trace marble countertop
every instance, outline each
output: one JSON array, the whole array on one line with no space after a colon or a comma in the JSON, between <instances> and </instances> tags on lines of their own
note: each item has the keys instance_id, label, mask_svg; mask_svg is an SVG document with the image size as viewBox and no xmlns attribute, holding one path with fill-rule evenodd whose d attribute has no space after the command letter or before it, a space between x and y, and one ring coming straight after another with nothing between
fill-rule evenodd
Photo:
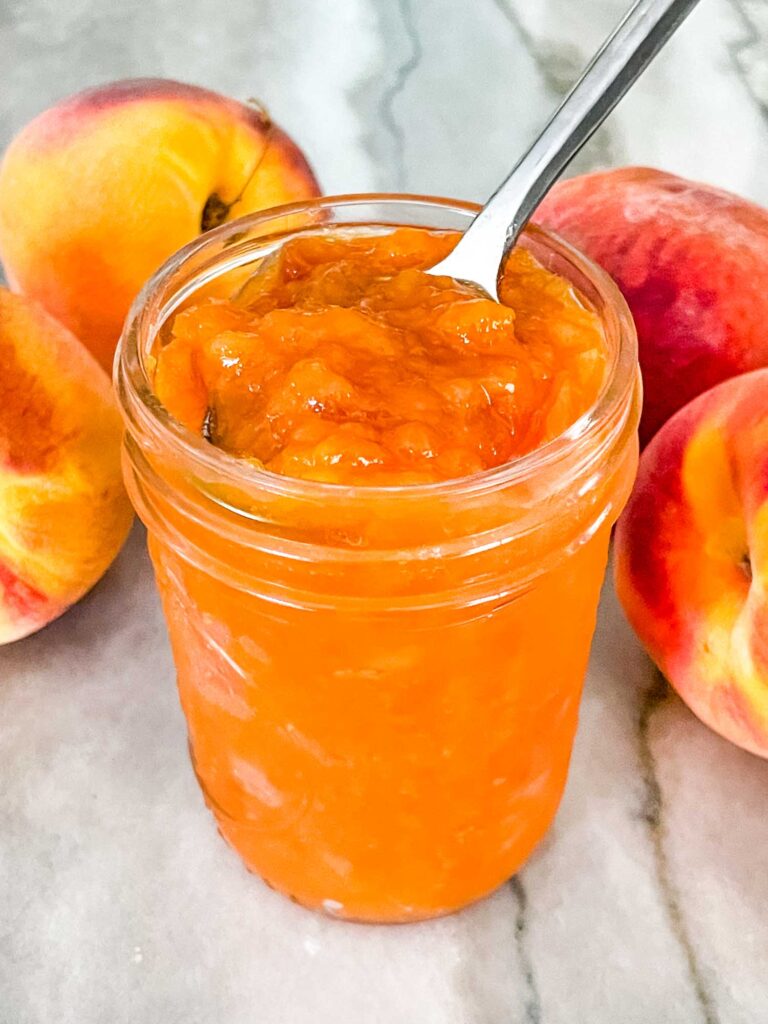
<instances>
[{"instance_id":1,"label":"marble countertop","mask_svg":"<svg viewBox=\"0 0 768 1024\"><path fill-rule=\"evenodd\" d=\"M569 782L554 829L523 871L490 899L456 916L419 926L366 927L327 920L293 906L248 874L216 834L189 767L171 660L139 527L106 578L76 609L35 637L0 650L0 1024L412 1024L754 1024L768 1019L768 764L736 749L706 730L665 687L633 638L606 584ZM3 87L0 91L0 145L29 117L61 95L109 78L153 74L184 78L242 97L256 94L309 151L327 191L393 189L483 198L500 178L624 6L623 0L235 0L124 0L10 0L0 6ZM723 185L768 204L768 3L764 0L704 0L687 25L580 157L577 170L606 164L647 163Z\"/></svg>"}]
</instances>

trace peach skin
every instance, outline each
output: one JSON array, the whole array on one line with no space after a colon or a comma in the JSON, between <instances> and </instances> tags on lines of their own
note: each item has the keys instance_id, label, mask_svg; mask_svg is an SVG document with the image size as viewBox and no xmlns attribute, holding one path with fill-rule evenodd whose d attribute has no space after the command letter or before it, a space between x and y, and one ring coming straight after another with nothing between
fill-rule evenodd
<instances>
[{"instance_id":1,"label":"peach skin","mask_svg":"<svg viewBox=\"0 0 768 1024\"><path fill-rule=\"evenodd\" d=\"M206 229L241 215L319 194L316 179L298 147L256 106L245 105L203 89L159 78L115 82L65 99L30 122L11 143L0 167L0 255L11 286L35 299L82 340L105 368L109 368L124 318L141 285L168 256Z\"/></svg>"},{"instance_id":2,"label":"peach skin","mask_svg":"<svg viewBox=\"0 0 768 1024\"><path fill-rule=\"evenodd\" d=\"M105 572L125 540L133 515L121 481L120 446L122 427L107 376L78 340L35 303L0 287L0 644L16 640L46 625L89 590Z\"/></svg>"},{"instance_id":3,"label":"peach skin","mask_svg":"<svg viewBox=\"0 0 768 1024\"><path fill-rule=\"evenodd\" d=\"M768 210L730 193L653 169L629 167L581 176L558 183L537 211L536 221L560 234L605 268L622 290L636 323L645 397L640 429L641 444L646 444L663 423L679 408L706 389L734 375L768 365L768 225Z\"/></svg>"},{"instance_id":4,"label":"peach skin","mask_svg":"<svg viewBox=\"0 0 768 1024\"><path fill-rule=\"evenodd\" d=\"M718 733L747 750L768 758L768 368L735 377L700 395L672 417L643 452L634 492L616 528L615 577L618 596L633 628L662 672L697 716Z\"/></svg>"}]
</instances>

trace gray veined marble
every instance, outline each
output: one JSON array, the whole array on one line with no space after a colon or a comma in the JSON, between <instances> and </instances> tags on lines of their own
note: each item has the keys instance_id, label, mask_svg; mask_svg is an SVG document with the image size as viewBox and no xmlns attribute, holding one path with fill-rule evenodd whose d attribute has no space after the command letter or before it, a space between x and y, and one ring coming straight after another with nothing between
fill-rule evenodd
<instances>
[{"instance_id":1,"label":"gray veined marble","mask_svg":"<svg viewBox=\"0 0 768 1024\"><path fill-rule=\"evenodd\" d=\"M114 567L82 605L34 638L0 651L0 1024L339 1024L759 1024L768 1018L768 766L712 735L666 690L637 646L606 584L567 792L554 829L519 876L484 903L450 919L402 928L361 927L320 919L288 903L247 874L216 834L189 769L168 649L139 528ZM33 114L67 92L114 77L159 74L187 79L243 97L258 94L311 154L327 191L403 189L482 199L500 178L621 10L624 0L239 0L66 0L0 0L0 144ZM579 158L578 170L608 163L647 163L713 182L768 204L768 5L765 0L703 0L683 30Z\"/></svg>"}]
</instances>

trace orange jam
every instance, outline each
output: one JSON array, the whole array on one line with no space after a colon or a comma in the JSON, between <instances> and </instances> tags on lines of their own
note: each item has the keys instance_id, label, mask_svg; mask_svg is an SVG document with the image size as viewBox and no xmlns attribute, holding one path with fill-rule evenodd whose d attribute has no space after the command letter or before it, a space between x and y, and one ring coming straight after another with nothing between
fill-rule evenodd
<instances>
[{"instance_id":1,"label":"orange jam","mask_svg":"<svg viewBox=\"0 0 768 1024\"><path fill-rule=\"evenodd\" d=\"M611 282L556 239L534 229L508 258L497 304L467 285L425 274L455 244L456 232L370 225L324 230L311 215L309 226L267 250L264 220L254 219L257 246L247 248L249 223L228 225L161 276L124 337L117 382L126 421L126 483L145 524L170 636L195 770L220 831L251 870L301 903L339 916L368 921L407 921L447 913L487 894L519 868L551 823L564 786L612 525L629 492L636 462L637 393L631 320ZM427 206L439 225L440 202L401 200L405 215ZM578 429L542 448L592 407ZM196 438L169 423L158 399ZM156 310L175 308L157 335Z\"/></svg>"},{"instance_id":2,"label":"orange jam","mask_svg":"<svg viewBox=\"0 0 768 1024\"><path fill-rule=\"evenodd\" d=\"M193 305L175 317L167 343L158 352L154 389L165 406L184 424L232 454L253 460L278 473L324 482L380 485L426 483L465 476L501 465L562 433L595 399L605 370L605 343L599 318L582 303L569 281L544 269L527 250L518 247L509 257L500 287L501 305L469 285L424 273L451 250L457 235L403 227L385 235L296 237L265 262L232 300L211 299Z\"/></svg>"}]
</instances>

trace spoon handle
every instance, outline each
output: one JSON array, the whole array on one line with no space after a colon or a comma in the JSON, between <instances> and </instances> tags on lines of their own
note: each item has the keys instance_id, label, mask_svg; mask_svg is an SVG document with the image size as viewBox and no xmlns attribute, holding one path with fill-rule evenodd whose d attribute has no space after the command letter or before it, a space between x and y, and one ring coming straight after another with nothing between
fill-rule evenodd
<instances>
[{"instance_id":1,"label":"spoon handle","mask_svg":"<svg viewBox=\"0 0 768 1024\"><path fill-rule=\"evenodd\" d=\"M496 297L496 281L502 261L546 193L570 161L603 121L694 7L699 0L637 0L613 33L608 37L541 133L479 213L450 255L431 271L474 281Z\"/></svg>"}]
</instances>

